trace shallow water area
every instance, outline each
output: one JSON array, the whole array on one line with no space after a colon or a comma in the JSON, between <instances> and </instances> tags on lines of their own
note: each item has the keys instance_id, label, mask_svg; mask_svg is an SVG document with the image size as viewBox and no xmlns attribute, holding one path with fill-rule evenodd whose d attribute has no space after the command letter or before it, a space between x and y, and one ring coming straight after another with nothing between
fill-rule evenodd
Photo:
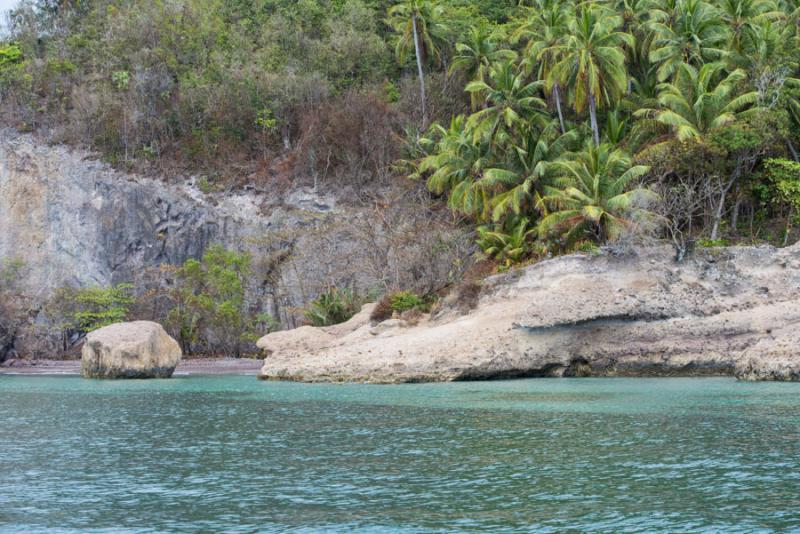
<instances>
[{"instance_id":1,"label":"shallow water area","mask_svg":"<svg viewBox=\"0 0 800 534\"><path fill-rule=\"evenodd\" d=\"M0 531L250 532L387 531L424 532L461 531L656 531L707 532L800 531L800 383L742 383L726 378L634 379L551 379L391 386L260 382L249 376L193 376L151 381L91 381L76 377L0 376Z\"/></svg>"}]
</instances>

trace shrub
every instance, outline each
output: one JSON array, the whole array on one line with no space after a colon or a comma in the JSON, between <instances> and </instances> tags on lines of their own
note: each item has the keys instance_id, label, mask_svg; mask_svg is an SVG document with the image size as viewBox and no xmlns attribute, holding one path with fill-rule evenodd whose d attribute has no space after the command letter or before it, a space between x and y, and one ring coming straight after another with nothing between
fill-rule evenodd
<instances>
[{"instance_id":1,"label":"shrub","mask_svg":"<svg viewBox=\"0 0 800 534\"><path fill-rule=\"evenodd\" d=\"M62 323L62 332L66 334L73 332L80 334L85 334L108 325L124 321L128 318L130 309L134 302L132 294L133 286L129 284L120 284L108 287L97 286L77 289L69 287L63 288L57 291L52 303L52 308Z\"/></svg>"},{"instance_id":2,"label":"shrub","mask_svg":"<svg viewBox=\"0 0 800 534\"><path fill-rule=\"evenodd\" d=\"M789 207L784 232L783 244L787 245L791 229L791 225L800 222L800 163L783 159L768 159L765 163L766 174L770 182L769 193L772 203L778 207Z\"/></svg>"},{"instance_id":3,"label":"shrub","mask_svg":"<svg viewBox=\"0 0 800 534\"><path fill-rule=\"evenodd\" d=\"M414 293L409 291L400 291L391 296L391 306L392 310L400 313L414 309L423 309L430 306L425 299Z\"/></svg>"},{"instance_id":4,"label":"shrub","mask_svg":"<svg viewBox=\"0 0 800 534\"><path fill-rule=\"evenodd\" d=\"M185 352L190 354L194 346L199 344L214 352L230 351L236 358L241 356L243 345L254 341L258 335L274 328L274 320L264 314L251 313L246 298L246 286L251 274L251 257L247 254L228 250L219 245L212 245L205 253L201 261L188 259L176 274L177 282L172 294L174 306L167 316L170 327L176 334Z\"/></svg>"},{"instance_id":5,"label":"shrub","mask_svg":"<svg viewBox=\"0 0 800 534\"><path fill-rule=\"evenodd\" d=\"M575 252L579 252L584 253L591 255L595 255L599 254L600 250L599 246L595 243L587 240L583 240L578 242L574 244L573 249Z\"/></svg>"},{"instance_id":6,"label":"shrub","mask_svg":"<svg viewBox=\"0 0 800 534\"><path fill-rule=\"evenodd\" d=\"M723 238L715 239L702 238L697 240L697 245L704 248L723 247L727 246L730 244L728 240Z\"/></svg>"},{"instance_id":7,"label":"shrub","mask_svg":"<svg viewBox=\"0 0 800 534\"><path fill-rule=\"evenodd\" d=\"M359 304L359 300L352 290L333 287L328 289L310 303L304 313L304 315L311 325L319 327L324 326L329 326L345 322L351 318L358 310Z\"/></svg>"},{"instance_id":8,"label":"shrub","mask_svg":"<svg viewBox=\"0 0 800 534\"><path fill-rule=\"evenodd\" d=\"M13 43L8 44L0 44L0 71L4 70L7 66L18 63L22 61L22 51L18 44Z\"/></svg>"},{"instance_id":9,"label":"shrub","mask_svg":"<svg viewBox=\"0 0 800 534\"><path fill-rule=\"evenodd\" d=\"M530 242L537 229L530 227L529 218L522 217L516 220L510 220L502 224L497 224L490 226L482 226L477 229L478 235L477 243L486 255L503 264L507 268L521 261L531 254L532 250Z\"/></svg>"},{"instance_id":10,"label":"shrub","mask_svg":"<svg viewBox=\"0 0 800 534\"><path fill-rule=\"evenodd\" d=\"M27 321L27 305L26 300L21 294L17 285L25 263L20 259L0 260L0 363L8 357L16 356L16 342L22 331Z\"/></svg>"},{"instance_id":11,"label":"shrub","mask_svg":"<svg viewBox=\"0 0 800 534\"><path fill-rule=\"evenodd\" d=\"M432 295L421 296L411 291L406 290L386 294L377 304L370 316L370 320L374 322L380 322L391 318L395 312L401 313L413 310L418 310L426 313L430 311L436 297Z\"/></svg>"}]
</instances>

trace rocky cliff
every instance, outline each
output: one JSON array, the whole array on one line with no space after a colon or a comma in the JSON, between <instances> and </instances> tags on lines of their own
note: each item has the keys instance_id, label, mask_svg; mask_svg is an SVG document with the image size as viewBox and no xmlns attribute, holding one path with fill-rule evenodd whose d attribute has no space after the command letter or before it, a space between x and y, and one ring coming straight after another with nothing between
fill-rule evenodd
<instances>
[{"instance_id":1,"label":"rocky cliff","mask_svg":"<svg viewBox=\"0 0 800 534\"><path fill-rule=\"evenodd\" d=\"M247 189L208 193L200 190L194 177L146 177L114 170L87 151L45 144L34 136L0 129L0 261L18 259L23 265L18 283L23 294L32 300L31 320L42 322L41 307L59 287L135 282L149 268L164 264L179 265L189 258L198 258L211 242L251 252L255 271L251 294L253 306L270 313L286 327L295 326L295 309L305 304L327 285L353 286L364 292L389 285L407 286L416 283L436 284L452 270L453 259L463 254L468 240L442 218L424 209L413 198L416 186L400 183L377 187L369 204L343 201L344 194L329 188ZM49 351L45 336L40 335L17 341L20 353ZM450 247L444 255L431 259L434 250L442 251L441 242Z\"/></svg>"},{"instance_id":2,"label":"rocky cliff","mask_svg":"<svg viewBox=\"0 0 800 534\"><path fill-rule=\"evenodd\" d=\"M433 317L414 326L400 318L372 325L367 309L347 324L328 329L305 329L268 335L258 342L267 354L260 378L312 381L340 381L405 382L540 376L575 376L736 374L747 379L800 380L800 350L796 333L800 327L800 244L783 250L768 247L703 249L681 264L675 263L673 250L663 247L616 255L608 250L597 256L576 255L554 259L487 280L478 308L463 316L445 302Z\"/></svg>"},{"instance_id":3,"label":"rocky cliff","mask_svg":"<svg viewBox=\"0 0 800 534\"><path fill-rule=\"evenodd\" d=\"M117 172L85 152L39 143L31 137L6 130L0 133L0 258L20 258L25 263L24 276L21 281L27 293L43 295L68 282L76 285L105 284L130 281L138 268L161 263L179 264L191 257L198 257L209 243L241 241L259 235L273 222L260 215L259 207L251 195L236 195L217 205L207 201L191 181L172 186L161 181Z\"/></svg>"}]
</instances>

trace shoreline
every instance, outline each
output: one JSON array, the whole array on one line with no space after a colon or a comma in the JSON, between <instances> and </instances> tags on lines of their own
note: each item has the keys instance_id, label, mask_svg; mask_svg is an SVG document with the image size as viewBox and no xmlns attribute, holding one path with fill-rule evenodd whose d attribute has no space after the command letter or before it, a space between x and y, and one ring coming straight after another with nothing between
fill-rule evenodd
<instances>
[{"instance_id":1,"label":"shoreline","mask_svg":"<svg viewBox=\"0 0 800 534\"><path fill-rule=\"evenodd\" d=\"M462 306L457 295L444 298L431 316L397 316L380 322L371 320L375 304L369 304L347 322L329 327L304 327L267 334L256 343L266 356L260 379L306 382L350 382L395 383L551 377L732 375L741 380L800 381L800 333L800 244L785 248L761 247L704 248L679 264L674 261L674 250L666 246L632 249L624 254L608 248L596 254L576 254L558 257L483 280L478 300Z\"/></svg>"},{"instance_id":2,"label":"shoreline","mask_svg":"<svg viewBox=\"0 0 800 534\"><path fill-rule=\"evenodd\" d=\"M172 376L217 375L235 375L256 376L263 363L262 359L238 358L199 358L182 360ZM61 360L39 359L37 360L15 360L21 365L5 366L0 366L0 375L22 375L26 376L41 375L51 375L80 376L81 360Z\"/></svg>"}]
</instances>

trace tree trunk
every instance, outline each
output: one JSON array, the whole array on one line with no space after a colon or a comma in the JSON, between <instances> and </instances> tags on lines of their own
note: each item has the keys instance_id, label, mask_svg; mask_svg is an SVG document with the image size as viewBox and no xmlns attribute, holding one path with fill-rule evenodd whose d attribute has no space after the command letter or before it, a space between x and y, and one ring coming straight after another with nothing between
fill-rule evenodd
<instances>
[{"instance_id":1,"label":"tree trunk","mask_svg":"<svg viewBox=\"0 0 800 534\"><path fill-rule=\"evenodd\" d=\"M794 216L794 209L790 208L789 214L787 218L787 222L786 224L784 237L783 241L782 246L787 246L789 239L791 231L791 227L792 219Z\"/></svg>"},{"instance_id":2,"label":"tree trunk","mask_svg":"<svg viewBox=\"0 0 800 534\"><path fill-rule=\"evenodd\" d=\"M285 124L282 128L282 139L284 147L287 151L291 149L290 129L288 124Z\"/></svg>"},{"instance_id":3,"label":"tree trunk","mask_svg":"<svg viewBox=\"0 0 800 534\"><path fill-rule=\"evenodd\" d=\"M559 84L556 82L554 85L553 90L556 102L557 111L560 125L561 132L562 134L566 133L562 111L560 95Z\"/></svg>"},{"instance_id":4,"label":"tree trunk","mask_svg":"<svg viewBox=\"0 0 800 534\"><path fill-rule=\"evenodd\" d=\"M417 17L415 13L412 17L413 34L417 66L420 85L421 106L422 114L422 129L427 128L428 122L425 84L421 53L417 24Z\"/></svg>"},{"instance_id":5,"label":"tree trunk","mask_svg":"<svg viewBox=\"0 0 800 534\"><path fill-rule=\"evenodd\" d=\"M741 171L741 162L737 162L737 165L728 183L724 187L721 192L717 207L716 208L713 219L713 224L710 238L712 241L717 239L720 225L724 212L724 207L727 195L730 190L737 180Z\"/></svg>"},{"instance_id":6,"label":"tree trunk","mask_svg":"<svg viewBox=\"0 0 800 534\"><path fill-rule=\"evenodd\" d=\"M739 215L741 208L742 198L741 193L737 190L737 195L732 214L731 219L731 229L738 234L738 223Z\"/></svg>"},{"instance_id":7,"label":"tree trunk","mask_svg":"<svg viewBox=\"0 0 800 534\"><path fill-rule=\"evenodd\" d=\"M793 144L789 138L785 138L785 141L786 145L790 152L795 162L800 162L800 158Z\"/></svg>"},{"instance_id":8,"label":"tree trunk","mask_svg":"<svg viewBox=\"0 0 800 534\"><path fill-rule=\"evenodd\" d=\"M598 124L597 120L596 105L595 96L591 93L589 95L590 121L593 134L594 141L596 146L600 146L600 137Z\"/></svg>"}]
</instances>

